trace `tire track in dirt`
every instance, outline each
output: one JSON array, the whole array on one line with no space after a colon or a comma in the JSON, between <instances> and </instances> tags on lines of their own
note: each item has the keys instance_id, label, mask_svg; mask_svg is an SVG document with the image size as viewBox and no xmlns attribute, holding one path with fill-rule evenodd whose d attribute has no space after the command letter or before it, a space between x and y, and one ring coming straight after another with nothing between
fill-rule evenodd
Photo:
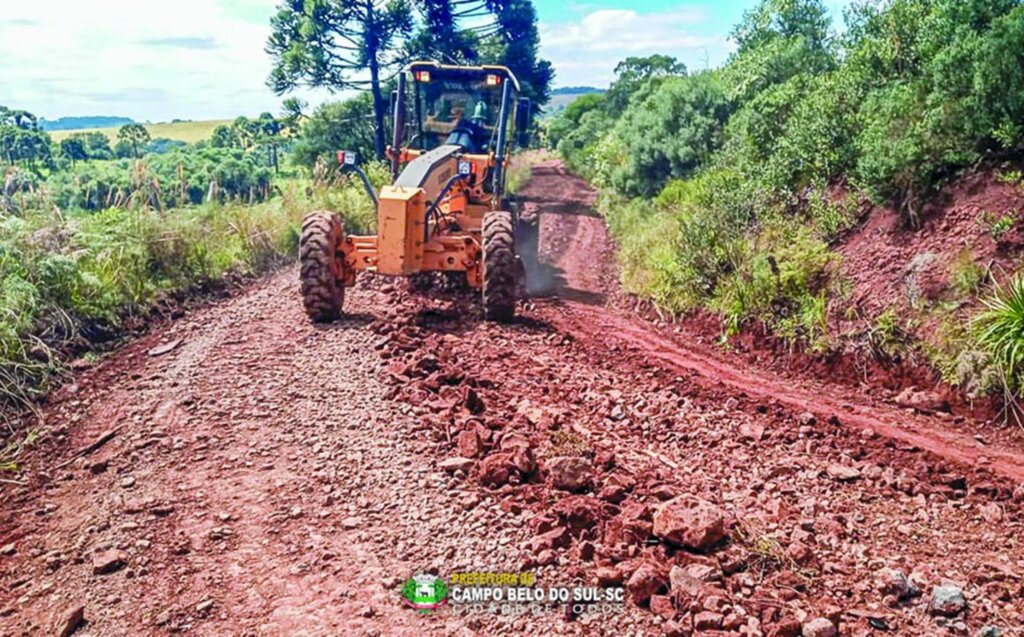
<instances>
[{"instance_id":1,"label":"tire track in dirt","mask_svg":"<svg viewBox=\"0 0 1024 637\"><path fill-rule=\"evenodd\" d=\"M1002 476L1024 483L1024 454L1020 450L980 444L974 437L950 430L943 421L924 417L898 408L881 409L844 390L819 383L811 390L789 380L776 378L723 358L722 354L692 344L688 345L661 333L649 323L604 304L605 297L614 292L610 274L614 268L608 261L613 252L602 220L579 208L595 199L592 190L578 179L566 176L559 161L540 165L524 196L540 209L549 211L542 220L542 231L557 236L557 247L551 252L548 279L555 283L545 291L563 301L544 317L568 333L587 336L602 342L612 339L681 372L693 372L705 384L761 399L776 400L799 412L810 412L826 418L835 417L848 426L871 429L881 435L907 445L965 465L987 468ZM563 212L569 206L578 206L570 215Z\"/></svg>"}]
</instances>

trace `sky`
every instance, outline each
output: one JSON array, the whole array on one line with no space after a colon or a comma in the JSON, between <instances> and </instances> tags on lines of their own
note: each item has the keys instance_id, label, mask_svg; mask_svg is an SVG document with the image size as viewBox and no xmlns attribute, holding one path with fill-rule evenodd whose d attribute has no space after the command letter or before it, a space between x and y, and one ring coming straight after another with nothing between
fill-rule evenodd
<instances>
[{"instance_id":1,"label":"sky","mask_svg":"<svg viewBox=\"0 0 1024 637\"><path fill-rule=\"evenodd\" d=\"M170 2L127 0L34 0L8 3L0 17L0 105L27 110L52 120L62 116L121 116L155 122L177 119L218 119L280 111L281 97L275 96L265 83L271 63L264 49L276 0L177 0ZM616 63L627 56L660 53L675 55L691 69L714 67L725 61L732 48L728 32L757 0L589 0L533 0L539 15L543 57L553 62L557 75L554 86L608 86ZM325 91L303 91L297 94L314 105L333 97ZM846 0L825 0L838 17Z\"/></svg>"}]
</instances>

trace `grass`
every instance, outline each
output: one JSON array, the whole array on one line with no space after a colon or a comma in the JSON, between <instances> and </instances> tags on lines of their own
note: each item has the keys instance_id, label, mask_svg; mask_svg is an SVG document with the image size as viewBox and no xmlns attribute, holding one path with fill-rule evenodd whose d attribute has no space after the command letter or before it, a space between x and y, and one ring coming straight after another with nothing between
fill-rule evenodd
<instances>
[{"instance_id":1,"label":"grass","mask_svg":"<svg viewBox=\"0 0 1024 637\"><path fill-rule=\"evenodd\" d=\"M210 139L215 129L220 125L230 126L234 120L207 120L185 122L146 124L145 127L153 139L162 138L192 143ZM55 143L59 143L73 134L80 133L99 132L105 134L113 143L117 143L117 137L120 127L54 131L49 134Z\"/></svg>"},{"instance_id":2,"label":"grass","mask_svg":"<svg viewBox=\"0 0 1024 637\"><path fill-rule=\"evenodd\" d=\"M985 212L982 217L982 223L992 237L995 242L1000 242L1004 235L1012 229L1015 223L1017 214L1015 210L1011 212L1000 215L990 212Z\"/></svg>"},{"instance_id":3,"label":"grass","mask_svg":"<svg viewBox=\"0 0 1024 637\"><path fill-rule=\"evenodd\" d=\"M506 176L506 189L508 193L514 195L524 188L531 178L532 168L536 164L549 158L547 151L541 150L532 150L513 155L510 161Z\"/></svg>"},{"instance_id":4,"label":"grass","mask_svg":"<svg viewBox=\"0 0 1024 637\"><path fill-rule=\"evenodd\" d=\"M977 263L971 250L966 248L957 254L950 266L949 280L952 288L958 299L965 299L977 295L988 276L986 269Z\"/></svg>"},{"instance_id":5,"label":"grass","mask_svg":"<svg viewBox=\"0 0 1024 637\"><path fill-rule=\"evenodd\" d=\"M78 348L91 329L115 330L125 318L146 313L150 304L161 294L216 281L230 273L258 274L269 270L295 257L303 216L311 210L326 209L341 212L347 228L354 232L369 230L375 221L375 211L359 185L348 179L320 178L310 182L284 184L282 195L262 204L216 203L159 212L146 208L110 209L96 213L62 212L44 202L18 216L0 217L0 417L4 406L29 406L62 372L62 352ZM386 176L385 168L371 167L371 178L379 182Z\"/></svg>"},{"instance_id":6,"label":"grass","mask_svg":"<svg viewBox=\"0 0 1024 637\"><path fill-rule=\"evenodd\" d=\"M727 173L706 173L690 180L670 182L656 200L628 200L605 191L599 205L618 244L623 284L628 291L651 299L660 310L676 315L702 306L722 316L727 334L739 332L747 321L760 320L792 344L799 344L820 352L828 348L828 301L838 292L837 277L839 255L830 250L825 238L847 228L851 215L845 202L833 203L822 195L808 210L807 218L764 212L762 223L753 228L742 204L727 203L732 194Z\"/></svg>"}]
</instances>

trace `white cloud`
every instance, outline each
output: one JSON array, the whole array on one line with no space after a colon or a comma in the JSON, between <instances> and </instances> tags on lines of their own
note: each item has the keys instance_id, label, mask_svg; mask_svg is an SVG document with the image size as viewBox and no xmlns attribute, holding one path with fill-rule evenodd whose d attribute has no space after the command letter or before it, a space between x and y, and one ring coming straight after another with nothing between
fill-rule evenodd
<instances>
[{"instance_id":1,"label":"white cloud","mask_svg":"<svg viewBox=\"0 0 1024 637\"><path fill-rule=\"evenodd\" d=\"M269 18L279 0L175 0L171 2L128 0L32 0L6 3L0 25L0 105L26 109L48 118L70 115L115 115L155 121L177 118L211 119L278 110L281 100L264 85L272 63L264 49L269 30ZM646 13L630 10L606 10L576 4L577 21L565 24L541 23L542 55L555 64L558 85L588 84L604 86L612 79L615 64L626 56L662 53L674 54L692 68L719 64L731 47L724 37L704 35L703 14L692 8ZM323 91L301 93L315 105L329 96Z\"/></svg>"},{"instance_id":2,"label":"white cloud","mask_svg":"<svg viewBox=\"0 0 1024 637\"><path fill-rule=\"evenodd\" d=\"M698 34L700 24L706 20L700 9L683 8L668 11L645 13L629 10L594 10L587 13L577 22L566 24L541 24L542 55L554 64L557 73L556 86L584 85L605 86L614 78L614 66L625 57L661 53L675 56L692 68L718 65L731 49L731 45L724 36L710 36Z\"/></svg>"},{"instance_id":3,"label":"white cloud","mask_svg":"<svg viewBox=\"0 0 1024 637\"><path fill-rule=\"evenodd\" d=\"M35 0L7 5L0 27L0 104L27 109L49 118L65 115L125 115L141 120L179 118L208 119L279 110L280 99L264 86L271 62L264 49L269 30L269 22L247 19L245 13L264 11L269 19L275 0L233 0L230 11L212 0L177 0L173 2L139 2L135 0L105 0L99 3L76 0Z\"/></svg>"}]
</instances>

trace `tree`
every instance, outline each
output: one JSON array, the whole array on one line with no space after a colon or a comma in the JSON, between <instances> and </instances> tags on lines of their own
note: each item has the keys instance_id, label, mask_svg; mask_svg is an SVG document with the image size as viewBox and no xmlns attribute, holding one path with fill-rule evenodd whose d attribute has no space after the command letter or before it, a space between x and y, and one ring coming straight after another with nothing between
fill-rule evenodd
<instances>
[{"instance_id":1,"label":"tree","mask_svg":"<svg viewBox=\"0 0 1024 637\"><path fill-rule=\"evenodd\" d=\"M93 160L108 160L113 158L114 154L110 144L110 140L106 134L99 132L87 132L85 133L75 133L70 136L71 138L80 139L84 147L87 158Z\"/></svg>"},{"instance_id":2,"label":"tree","mask_svg":"<svg viewBox=\"0 0 1024 637\"><path fill-rule=\"evenodd\" d=\"M413 25L412 7L407 0L287 0L279 5L276 14L271 20L272 33L266 48L274 63L268 84L279 96L300 86L324 88L334 91L369 87L373 101L375 154L382 160L385 155L385 124L388 106L382 87L388 76L403 61L399 47L401 40L411 32ZM369 72L368 82L356 78L363 72Z\"/></svg>"},{"instance_id":3,"label":"tree","mask_svg":"<svg viewBox=\"0 0 1024 637\"><path fill-rule=\"evenodd\" d=\"M489 14L488 3L484 0L417 0L416 4L422 15L422 21L415 35L407 45L407 57L411 59L436 60L443 63L456 64L479 64L480 55L477 49L479 39L473 30L460 28L460 20L483 17Z\"/></svg>"},{"instance_id":4,"label":"tree","mask_svg":"<svg viewBox=\"0 0 1024 637\"><path fill-rule=\"evenodd\" d=\"M552 148L558 148L561 141L572 134L579 127L582 117L592 111L603 109L607 98L605 93L592 93L581 96L569 104L558 116L551 119L547 127L548 141Z\"/></svg>"},{"instance_id":5,"label":"tree","mask_svg":"<svg viewBox=\"0 0 1024 637\"><path fill-rule=\"evenodd\" d=\"M118 133L118 137L119 143L131 148L132 156L137 159L140 157L140 150L144 148L151 140L150 135L146 128L142 125L137 123L133 123L121 127Z\"/></svg>"},{"instance_id":6,"label":"tree","mask_svg":"<svg viewBox=\"0 0 1024 637\"><path fill-rule=\"evenodd\" d=\"M40 128L36 116L24 110L15 110L0 106L0 151L3 161L11 165L23 163L35 172L38 162L52 163L51 140L48 134Z\"/></svg>"},{"instance_id":7,"label":"tree","mask_svg":"<svg viewBox=\"0 0 1024 637\"><path fill-rule=\"evenodd\" d=\"M781 84L800 74L813 75L831 71L837 64L828 12L821 0L762 0L755 8L747 12L731 34L739 46L724 69L724 83L733 101L738 104L745 103L770 86Z\"/></svg>"},{"instance_id":8,"label":"tree","mask_svg":"<svg viewBox=\"0 0 1024 637\"><path fill-rule=\"evenodd\" d=\"M256 122L244 116L239 116L232 125L231 130L237 143L237 147L243 150L249 150L255 144L257 135L257 126Z\"/></svg>"},{"instance_id":9,"label":"tree","mask_svg":"<svg viewBox=\"0 0 1024 637\"><path fill-rule=\"evenodd\" d=\"M656 195L670 178L685 178L691 176L721 144L724 126L730 114L729 105L721 85L713 74L707 72L686 77L668 79L645 99L632 102L629 108L616 125L616 133L625 146L626 163L614 176L616 187L622 192L633 195L650 196Z\"/></svg>"},{"instance_id":10,"label":"tree","mask_svg":"<svg viewBox=\"0 0 1024 637\"><path fill-rule=\"evenodd\" d=\"M741 23L734 28L732 36L738 46L739 53L760 47L777 38L804 40L810 50L824 51L828 48L831 36L830 30L831 24L827 9L821 0L763 0L755 8L745 13Z\"/></svg>"},{"instance_id":11,"label":"tree","mask_svg":"<svg viewBox=\"0 0 1024 637\"><path fill-rule=\"evenodd\" d=\"M267 148L269 152L271 163L276 173L279 173L278 146L283 127L282 123L269 112L265 112L260 115L258 119L254 122L256 134L257 143Z\"/></svg>"},{"instance_id":12,"label":"tree","mask_svg":"<svg viewBox=\"0 0 1024 637\"><path fill-rule=\"evenodd\" d=\"M628 106L630 98L644 83L653 78L660 78L686 75L687 71L686 66L673 57L665 55L653 55L648 57L630 57L619 63L615 69L616 79L611 85L607 94L606 108L610 114L622 114Z\"/></svg>"},{"instance_id":13,"label":"tree","mask_svg":"<svg viewBox=\"0 0 1024 637\"><path fill-rule=\"evenodd\" d=\"M488 6L497 18L492 28L482 30L488 35L481 44L481 59L487 63L504 65L512 70L521 83L523 96L531 98L536 105L546 104L550 98L551 84L554 78L554 69L548 60L537 59L540 41L535 8L530 0L488 0Z\"/></svg>"},{"instance_id":14,"label":"tree","mask_svg":"<svg viewBox=\"0 0 1024 637\"><path fill-rule=\"evenodd\" d=\"M340 150L355 151L364 156L372 155L374 151L373 108L372 98L368 93L363 93L346 101L325 104L318 108L303 125L302 134L292 146L292 156L295 163L311 167L319 160L324 159L333 162L334 153Z\"/></svg>"},{"instance_id":15,"label":"tree","mask_svg":"<svg viewBox=\"0 0 1024 637\"><path fill-rule=\"evenodd\" d=\"M284 100L282 104L282 114L280 120L282 124L284 133L289 136L296 136L300 134L302 122L305 117L304 112L308 105L305 101L295 97L291 97Z\"/></svg>"},{"instance_id":16,"label":"tree","mask_svg":"<svg viewBox=\"0 0 1024 637\"><path fill-rule=\"evenodd\" d=\"M225 125L220 125L215 128L211 138L211 146L215 148L224 148L228 149L241 147L239 140L233 128Z\"/></svg>"},{"instance_id":17,"label":"tree","mask_svg":"<svg viewBox=\"0 0 1024 637\"><path fill-rule=\"evenodd\" d=\"M64 157L71 160L73 168L77 161L85 160L89 158L84 142L81 137L73 135L61 141L60 144L61 152Z\"/></svg>"}]
</instances>

